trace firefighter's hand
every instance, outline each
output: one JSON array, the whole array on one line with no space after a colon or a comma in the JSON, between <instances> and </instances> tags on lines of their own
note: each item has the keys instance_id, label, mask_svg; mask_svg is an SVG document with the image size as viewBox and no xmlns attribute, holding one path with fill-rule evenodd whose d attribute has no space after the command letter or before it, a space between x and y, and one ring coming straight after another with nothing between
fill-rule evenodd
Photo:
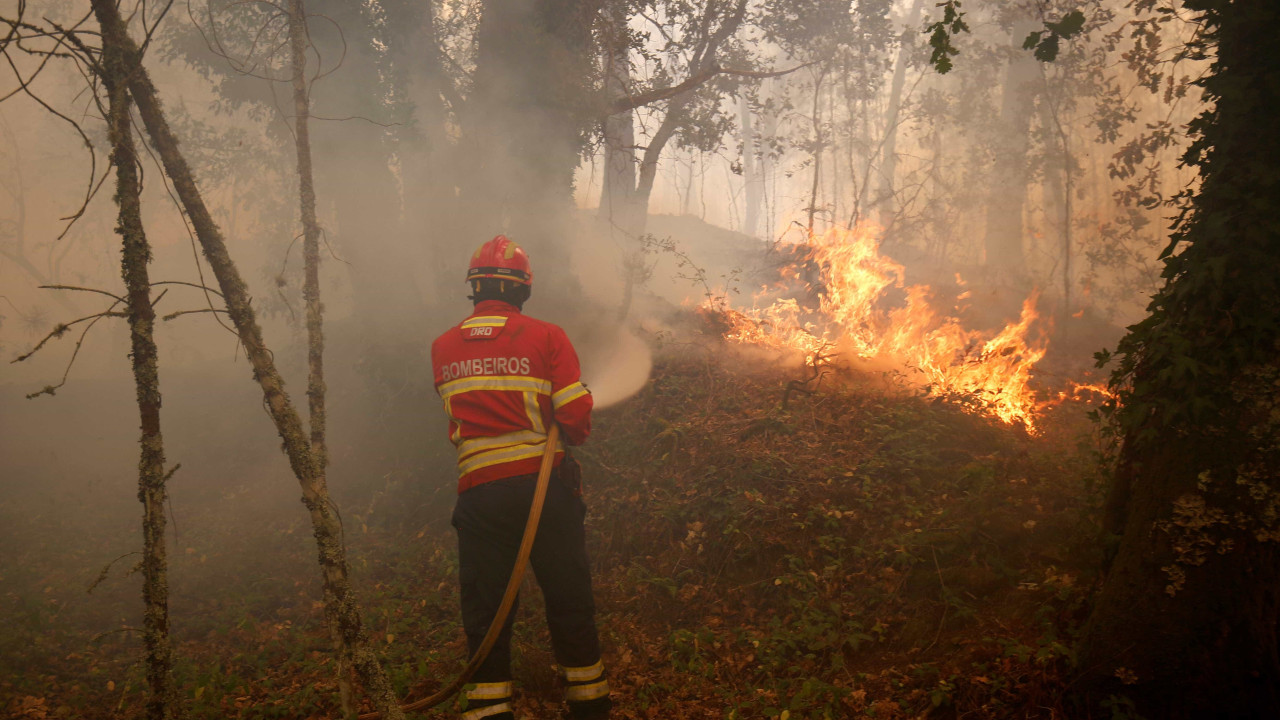
<instances>
[{"instance_id":1,"label":"firefighter's hand","mask_svg":"<svg viewBox=\"0 0 1280 720\"><path fill-rule=\"evenodd\" d=\"M561 480L572 492L575 496L580 497L582 494L582 474L580 465L577 461L567 450L558 468L559 476Z\"/></svg>"}]
</instances>

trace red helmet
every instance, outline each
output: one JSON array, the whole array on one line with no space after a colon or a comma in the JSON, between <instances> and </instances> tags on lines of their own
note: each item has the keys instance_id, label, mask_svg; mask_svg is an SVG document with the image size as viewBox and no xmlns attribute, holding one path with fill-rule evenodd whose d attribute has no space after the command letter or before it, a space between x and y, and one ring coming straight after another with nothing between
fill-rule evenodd
<instances>
[{"instance_id":1,"label":"red helmet","mask_svg":"<svg viewBox=\"0 0 1280 720\"><path fill-rule=\"evenodd\" d=\"M527 253L518 245L503 235L498 235L484 243L472 256L466 278L468 282L481 278L490 278L505 279L531 286L533 274Z\"/></svg>"}]
</instances>

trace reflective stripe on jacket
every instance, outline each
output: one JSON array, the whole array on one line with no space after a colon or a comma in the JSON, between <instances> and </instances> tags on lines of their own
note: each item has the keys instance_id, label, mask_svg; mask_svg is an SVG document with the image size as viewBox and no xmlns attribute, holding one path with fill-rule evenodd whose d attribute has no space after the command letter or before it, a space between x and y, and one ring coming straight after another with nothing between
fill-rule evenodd
<instances>
[{"instance_id":1,"label":"reflective stripe on jacket","mask_svg":"<svg viewBox=\"0 0 1280 720\"><path fill-rule=\"evenodd\" d=\"M564 444L577 445L585 441L590 431L591 394L581 382L577 354L561 327L525 316L511 304L495 300L478 302L474 314L441 335L431 346L435 385L449 417L449 435L458 452L459 492L492 480L537 472L546 443L547 429L554 418L562 426ZM563 457L562 445L555 456L557 466Z\"/></svg>"}]
</instances>

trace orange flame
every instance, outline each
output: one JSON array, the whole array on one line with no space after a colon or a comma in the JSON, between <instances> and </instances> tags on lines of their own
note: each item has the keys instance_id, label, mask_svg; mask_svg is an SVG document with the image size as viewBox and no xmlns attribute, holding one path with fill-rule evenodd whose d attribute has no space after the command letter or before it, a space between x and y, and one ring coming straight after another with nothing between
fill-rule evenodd
<instances>
[{"instance_id":1,"label":"orange flame","mask_svg":"<svg viewBox=\"0 0 1280 720\"><path fill-rule=\"evenodd\" d=\"M1024 301L1020 318L989 339L980 332L962 327L957 319L939 314L932 305L930 288L922 285L904 286L904 267L879 253L879 228L864 227L851 230L834 228L806 243L809 252L801 262L783 269L783 278L801 277L816 270L818 278L808 287L818 292L818 308L806 308L792 297L782 297L765 306L741 310L703 305L720 314L729 327L724 337L737 342L803 352L811 359L830 348L852 352L860 357L890 360L919 372L928 391L940 396L963 401L965 405L1010 424L1021 423L1033 434L1039 405L1029 384L1033 367L1045 355L1047 340L1028 340L1031 327L1038 319L1035 292ZM906 304L886 309L886 293L892 288L902 288ZM759 302L768 290L755 297Z\"/></svg>"},{"instance_id":2,"label":"orange flame","mask_svg":"<svg viewBox=\"0 0 1280 720\"><path fill-rule=\"evenodd\" d=\"M1058 392L1056 402L1096 402L1115 401L1119 398L1117 394L1106 382L1092 383L1086 383L1075 381L1070 381L1067 388Z\"/></svg>"}]
</instances>

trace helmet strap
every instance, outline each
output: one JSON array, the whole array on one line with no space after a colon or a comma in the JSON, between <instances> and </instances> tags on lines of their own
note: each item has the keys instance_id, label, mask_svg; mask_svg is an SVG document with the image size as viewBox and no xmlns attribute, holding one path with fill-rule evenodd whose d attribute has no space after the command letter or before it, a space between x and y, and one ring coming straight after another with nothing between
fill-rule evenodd
<instances>
[{"instance_id":1,"label":"helmet strap","mask_svg":"<svg viewBox=\"0 0 1280 720\"><path fill-rule=\"evenodd\" d=\"M473 293L467 297L474 303L492 299L501 300L522 309L524 302L530 297L530 287L526 284L513 281L509 283L505 279L491 278L476 278L469 283Z\"/></svg>"}]
</instances>

